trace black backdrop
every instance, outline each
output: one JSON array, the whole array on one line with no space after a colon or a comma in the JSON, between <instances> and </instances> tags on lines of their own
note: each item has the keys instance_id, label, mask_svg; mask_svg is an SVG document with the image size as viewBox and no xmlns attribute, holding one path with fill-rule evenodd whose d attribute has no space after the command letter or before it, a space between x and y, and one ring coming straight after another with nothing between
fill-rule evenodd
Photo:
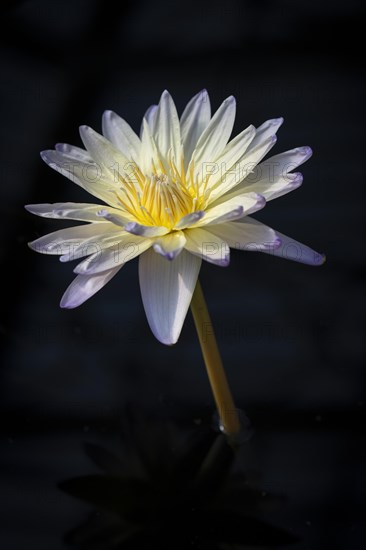
<instances>
[{"instance_id":1,"label":"black backdrop","mask_svg":"<svg viewBox=\"0 0 366 550\"><path fill-rule=\"evenodd\" d=\"M119 3L94 0L55 1L31 0L2 3L1 58L1 248L1 330L4 342L1 376L1 519L0 546L5 550L62 549L61 535L83 517L88 508L61 493L55 486L60 479L92 471L80 448L83 440L116 444L113 422L129 403L156 420L171 418L187 428L210 421L213 405L190 314L177 345L169 349L158 343L148 329L140 298L135 260L100 293L78 310L59 310L58 301L72 278L71 266L31 252L25 244L42 234L60 228L62 224L33 217L22 209L26 203L90 200L88 196L39 160L39 151L62 141L80 145L78 126L85 123L101 131L101 115L104 109L114 109L138 130L144 111L167 87L180 110L199 89L208 88L214 109L231 93L238 99L236 133L251 123L258 125L269 117L285 116L275 152L310 144L315 154L303 168L304 184L299 190L269 204L255 217L327 255L327 263L318 269L262 255L234 252L228 269L204 264L201 279L217 331L220 348L237 403L251 419L256 433L244 450L245 467L254 472L263 491L281 493L287 498L274 519L304 536L298 549L360 549L365 491L364 414L365 305L363 95L361 0L291 2L287 0L124 1Z\"/></svg>"}]
</instances>

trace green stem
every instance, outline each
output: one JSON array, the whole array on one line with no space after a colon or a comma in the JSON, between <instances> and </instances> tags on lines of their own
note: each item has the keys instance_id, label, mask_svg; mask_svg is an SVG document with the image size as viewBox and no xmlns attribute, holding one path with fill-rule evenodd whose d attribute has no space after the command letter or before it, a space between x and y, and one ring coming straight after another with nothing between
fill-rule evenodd
<instances>
[{"instance_id":1,"label":"green stem","mask_svg":"<svg viewBox=\"0 0 366 550\"><path fill-rule=\"evenodd\" d=\"M240 432L241 427L237 411L231 393L225 373L213 328L200 283L198 280L196 286L191 303L191 308L204 360L220 420L223 432L228 436L236 435Z\"/></svg>"}]
</instances>

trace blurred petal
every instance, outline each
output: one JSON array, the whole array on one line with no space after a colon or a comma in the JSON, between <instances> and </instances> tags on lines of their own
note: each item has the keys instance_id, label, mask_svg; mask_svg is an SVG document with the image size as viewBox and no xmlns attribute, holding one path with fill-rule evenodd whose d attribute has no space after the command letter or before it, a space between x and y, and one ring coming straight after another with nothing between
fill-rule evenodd
<instances>
[{"instance_id":1,"label":"blurred petal","mask_svg":"<svg viewBox=\"0 0 366 550\"><path fill-rule=\"evenodd\" d=\"M156 338L161 342L168 345L176 343L179 337L191 300L202 261L184 250L172 261L168 261L151 249L139 257L139 273L141 293L146 315L151 329Z\"/></svg>"},{"instance_id":2,"label":"blurred petal","mask_svg":"<svg viewBox=\"0 0 366 550\"><path fill-rule=\"evenodd\" d=\"M79 306L95 294L108 283L121 268L120 264L119 266L104 272L97 275L78 275L66 290L61 300L60 305L63 308L71 309Z\"/></svg>"}]
</instances>

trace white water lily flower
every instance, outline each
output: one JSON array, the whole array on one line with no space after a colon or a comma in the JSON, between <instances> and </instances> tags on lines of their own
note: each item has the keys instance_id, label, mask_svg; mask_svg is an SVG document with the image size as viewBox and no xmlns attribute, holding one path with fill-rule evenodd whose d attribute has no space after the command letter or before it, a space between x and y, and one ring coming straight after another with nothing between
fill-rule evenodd
<instances>
[{"instance_id":1,"label":"white water lily flower","mask_svg":"<svg viewBox=\"0 0 366 550\"><path fill-rule=\"evenodd\" d=\"M74 270L77 275L62 297L60 307L75 308L99 291L128 261L139 255L139 275L142 298L149 325L156 338L166 344L173 344L178 340L197 280L202 259L220 266L228 266L231 248L263 252L313 265L322 264L323 256L247 216L266 206L266 202L292 191L302 184L302 175L291 172L311 156L310 147L301 147L279 154L261 162L276 142L276 132L283 122L282 118L267 121L257 129L251 125L229 142L235 118L235 97L228 97L212 117L208 94L204 90L191 99L179 120L174 102L168 92L164 91L158 104L149 108L143 119L140 137L114 112L106 111L103 116L103 136L84 125L79 130L86 150L66 144L57 144L55 149L42 152L41 156L47 164L70 179L102 202L98 204L63 203L30 205L26 206L29 211L43 217L77 220L89 223L53 232L30 243L32 249L45 254L58 254L63 262L83 258Z\"/></svg>"}]
</instances>

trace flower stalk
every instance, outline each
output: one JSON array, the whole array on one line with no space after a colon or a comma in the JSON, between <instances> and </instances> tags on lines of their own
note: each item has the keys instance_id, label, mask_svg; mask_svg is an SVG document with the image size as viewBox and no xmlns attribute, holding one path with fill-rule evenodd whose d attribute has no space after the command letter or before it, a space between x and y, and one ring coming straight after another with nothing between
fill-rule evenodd
<instances>
[{"instance_id":1,"label":"flower stalk","mask_svg":"<svg viewBox=\"0 0 366 550\"><path fill-rule=\"evenodd\" d=\"M211 320L199 280L197 280L191 303L191 309L201 348L202 353L211 387L220 419L220 429L228 436L235 436L241 431L241 427L237 410L235 406L222 362Z\"/></svg>"}]
</instances>

